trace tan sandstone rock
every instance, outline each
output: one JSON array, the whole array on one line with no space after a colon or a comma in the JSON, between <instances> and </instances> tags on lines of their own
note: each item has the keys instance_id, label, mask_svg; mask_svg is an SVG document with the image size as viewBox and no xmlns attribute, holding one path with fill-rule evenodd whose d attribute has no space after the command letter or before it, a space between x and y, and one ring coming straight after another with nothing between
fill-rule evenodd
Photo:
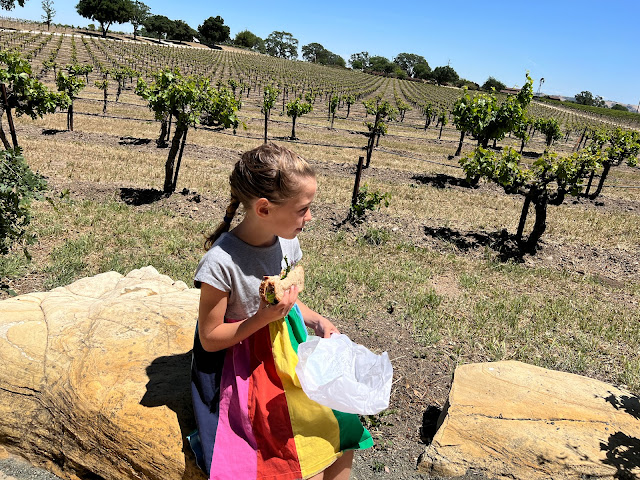
<instances>
[{"instance_id":1,"label":"tan sandstone rock","mask_svg":"<svg viewBox=\"0 0 640 480\"><path fill-rule=\"evenodd\" d=\"M541 479L640 479L640 399L628 392L599 381L576 375L553 371L513 361L464 365L456 368L447 407L441 416L439 429L420 460L419 470L447 477L462 475L470 469L482 472L490 478L534 480Z\"/></svg>"},{"instance_id":2,"label":"tan sandstone rock","mask_svg":"<svg viewBox=\"0 0 640 480\"><path fill-rule=\"evenodd\" d=\"M189 383L190 356L200 292L159 273L152 267L145 267L123 276L115 272L103 273L45 293L27 294L0 302L0 440L9 453L17 454L66 478L83 477L91 473L105 479L133 479L183 480L203 478L182 438L195 426L191 411Z\"/></svg>"}]
</instances>

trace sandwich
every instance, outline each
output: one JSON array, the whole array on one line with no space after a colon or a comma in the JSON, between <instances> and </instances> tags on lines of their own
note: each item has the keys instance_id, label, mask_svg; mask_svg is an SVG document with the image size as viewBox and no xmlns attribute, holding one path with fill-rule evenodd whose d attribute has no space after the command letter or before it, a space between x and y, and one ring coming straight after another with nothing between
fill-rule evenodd
<instances>
[{"instance_id":1,"label":"sandwich","mask_svg":"<svg viewBox=\"0 0 640 480\"><path fill-rule=\"evenodd\" d=\"M301 292L304 288L304 271L302 266L298 265L291 267L287 264L287 268L282 270L281 275L265 276L259 288L259 293L262 299L269 304L274 305L278 303L282 298L284 294L291 286L296 285Z\"/></svg>"}]
</instances>

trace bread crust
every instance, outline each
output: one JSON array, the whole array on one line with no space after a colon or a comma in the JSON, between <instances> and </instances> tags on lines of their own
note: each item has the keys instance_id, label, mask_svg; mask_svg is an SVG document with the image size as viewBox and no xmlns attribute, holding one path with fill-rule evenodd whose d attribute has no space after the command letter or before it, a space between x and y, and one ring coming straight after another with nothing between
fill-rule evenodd
<instances>
[{"instance_id":1,"label":"bread crust","mask_svg":"<svg viewBox=\"0 0 640 480\"><path fill-rule=\"evenodd\" d=\"M304 268L300 265L295 265L283 280L280 276L283 274L265 277L260 286L259 291L260 297L266 302L272 304L277 304L282 298L286 290L288 290L291 286L296 285L301 292L304 288ZM276 302L270 302L268 298L270 292L273 292L273 297Z\"/></svg>"}]
</instances>

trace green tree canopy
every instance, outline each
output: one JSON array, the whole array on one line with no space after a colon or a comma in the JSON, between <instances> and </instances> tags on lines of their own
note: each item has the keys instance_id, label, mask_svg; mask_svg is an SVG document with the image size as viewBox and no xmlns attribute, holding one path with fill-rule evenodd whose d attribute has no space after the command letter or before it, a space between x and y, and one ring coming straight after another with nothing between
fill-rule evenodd
<instances>
[{"instance_id":1,"label":"green tree canopy","mask_svg":"<svg viewBox=\"0 0 640 480\"><path fill-rule=\"evenodd\" d=\"M288 59L296 59L298 56L298 40L293 37L291 33L280 31L274 31L269 35L265 41L265 45L266 53L272 56Z\"/></svg>"},{"instance_id":2,"label":"green tree canopy","mask_svg":"<svg viewBox=\"0 0 640 480\"><path fill-rule=\"evenodd\" d=\"M365 51L363 52L351 54L350 58L349 63L353 69L362 70L366 70L369 66L369 53Z\"/></svg>"},{"instance_id":3,"label":"green tree canopy","mask_svg":"<svg viewBox=\"0 0 640 480\"><path fill-rule=\"evenodd\" d=\"M25 114L34 119L41 117L48 113L54 113L57 107L66 108L70 102L68 95L52 92L35 77L28 61L21 57L20 53L10 50L1 50L0 55L0 83L6 84L7 94L7 103L0 101L0 138L6 150L11 148L2 126L2 119L6 110L11 110L18 116ZM13 148L17 147L17 142L14 142Z\"/></svg>"},{"instance_id":4,"label":"green tree canopy","mask_svg":"<svg viewBox=\"0 0 640 480\"><path fill-rule=\"evenodd\" d=\"M325 47L318 43L315 42L301 47L303 59L309 62L316 63L320 63L320 60L328 54L329 52Z\"/></svg>"},{"instance_id":5,"label":"green tree canopy","mask_svg":"<svg viewBox=\"0 0 640 480\"><path fill-rule=\"evenodd\" d=\"M506 85L495 78L491 76L485 81L486 82L482 85L481 89L487 91L491 91L492 87L496 92L500 92L502 90L506 88Z\"/></svg>"},{"instance_id":6,"label":"green tree canopy","mask_svg":"<svg viewBox=\"0 0 640 480\"><path fill-rule=\"evenodd\" d=\"M216 88L210 85L209 79L199 76L183 76L177 69L167 70L154 73L154 81L150 86L140 77L136 89L136 93L148 102L149 108L153 111L157 120L171 116L175 119L175 128L165 167L164 193L169 195L175 191L185 142L188 128L197 124L204 120L207 125L213 125L225 128L233 128L234 133L240 122L237 116L238 102L233 95L224 87Z\"/></svg>"},{"instance_id":7,"label":"green tree canopy","mask_svg":"<svg viewBox=\"0 0 640 480\"><path fill-rule=\"evenodd\" d=\"M575 99L576 103L589 106L605 107L605 103L601 96L594 97L590 91L583 91L575 95Z\"/></svg>"},{"instance_id":8,"label":"green tree canopy","mask_svg":"<svg viewBox=\"0 0 640 480\"><path fill-rule=\"evenodd\" d=\"M76 9L79 15L92 20L99 22L102 32L102 36L106 37L108 30L113 23L126 23L130 21L133 15L134 6L132 0L79 0Z\"/></svg>"},{"instance_id":9,"label":"green tree canopy","mask_svg":"<svg viewBox=\"0 0 640 480\"><path fill-rule=\"evenodd\" d=\"M535 252L539 240L545 231L548 205L561 205L568 194L576 196L580 194L585 173L599 167L598 156L586 151L575 153L567 157L560 157L554 152L547 151L530 165L521 164L521 155L508 146L499 156L494 152L478 147L473 153L459 161L469 181L476 182L478 178L483 177L501 186L507 194L522 195L525 199L520 218L516 239L522 252ZM525 241L523 235L530 204L534 204L535 220L531 233Z\"/></svg>"},{"instance_id":10,"label":"green tree canopy","mask_svg":"<svg viewBox=\"0 0 640 480\"><path fill-rule=\"evenodd\" d=\"M264 40L248 30L244 30L236 34L234 41L235 45L248 48L255 51L259 51L261 53L266 53L265 50Z\"/></svg>"},{"instance_id":11,"label":"green tree canopy","mask_svg":"<svg viewBox=\"0 0 640 480\"><path fill-rule=\"evenodd\" d=\"M457 100L453 110L454 120L457 129L461 131L461 143L464 132L470 133L477 139L478 144L486 148L490 140L500 140L504 138L505 134L512 130L521 123L533 95L532 78L527 73L527 80L517 96L510 96L498 106L496 95L482 93L471 97L466 90L461 98ZM459 145L458 154L460 149Z\"/></svg>"},{"instance_id":12,"label":"green tree canopy","mask_svg":"<svg viewBox=\"0 0 640 480\"><path fill-rule=\"evenodd\" d=\"M197 32L185 22L181 20L174 20L173 23L173 29L171 33L168 37L173 40L184 41L192 41L195 36L199 33Z\"/></svg>"},{"instance_id":13,"label":"green tree canopy","mask_svg":"<svg viewBox=\"0 0 640 480\"><path fill-rule=\"evenodd\" d=\"M629 110L626 106L619 104L614 104L611 108L612 110L616 110L628 112Z\"/></svg>"},{"instance_id":14,"label":"green tree canopy","mask_svg":"<svg viewBox=\"0 0 640 480\"><path fill-rule=\"evenodd\" d=\"M381 56L373 56L369 58L369 66L364 70L369 71L384 73L388 75L394 72L396 68L396 65L385 57Z\"/></svg>"},{"instance_id":15,"label":"green tree canopy","mask_svg":"<svg viewBox=\"0 0 640 480\"><path fill-rule=\"evenodd\" d=\"M224 19L219 16L214 17L212 16L205 20L202 24L198 26L198 31L202 37L205 43L210 45L216 43L220 43L230 39L230 30L229 26L224 25Z\"/></svg>"},{"instance_id":16,"label":"green tree canopy","mask_svg":"<svg viewBox=\"0 0 640 480\"><path fill-rule=\"evenodd\" d=\"M307 45L302 46L302 52L303 58L307 61L324 65L330 65L346 67L346 62L342 57L326 49L325 47L318 43L312 43Z\"/></svg>"},{"instance_id":17,"label":"green tree canopy","mask_svg":"<svg viewBox=\"0 0 640 480\"><path fill-rule=\"evenodd\" d=\"M430 78L432 74L432 71L428 63L424 62L425 63L419 63L414 66L414 78L424 79L425 80Z\"/></svg>"},{"instance_id":18,"label":"green tree canopy","mask_svg":"<svg viewBox=\"0 0 640 480\"><path fill-rule=\"evenodd\" d=\"M172 34L175 27L174 22L167 17L162 15L152 15L147 18L143 23L145 28L148 33L158 38L168 38Z\"/></svg>"},{"instance_id":19,"label":"green tree canopy","mask_svg":"<svg viewBox=\"0 0 640 480\"><path fill-rule=\"evenodd\" d=\"M134 40L137 36L139 27L143 25L145 21L149 16L150 12L150 8L145 4L138 0L134 0L133 5L131 19L129 20L133 27Z\"/></svg>"},{"instance_id":20,"label":"green tree canopy","mask_svg":"<svg viewBox=\"0 0 640 480\"><path fill-rule=\"evenodd\" d=\"M4 9L5 10L11 10L16 7L15 6L16 0L0 0L0 8ZM26 0L17 0L17 2L20 7L24 7L24 5Z\"/></svg>"},{"instance_id":21,"label":"green tree canopy","mask_svg":"<svg viewBox=\"0 0 640 480\"><path fill-rule=\"evenodd\" d=\"M408 76L413 78L417 78L416 69L416 65L422 65L419 71L424 72L425 67L430 70L428 63L425 58L421 56L416 54L406 53L399 53L392 61L399 66Z\"/></svg>"},{"instance_id":22,"label":"green tree canopy","mask_svg":"<svg viewBox=\"0 0 640 480\"><path fill-rule=\"evenodd\" d=\"M435 68L432 73L432 78L439 84L437 85L442 85L456 82L459 78L459 76L455 70L448 65L446 66L440 66Z\"/></svg>"}]
</instances>

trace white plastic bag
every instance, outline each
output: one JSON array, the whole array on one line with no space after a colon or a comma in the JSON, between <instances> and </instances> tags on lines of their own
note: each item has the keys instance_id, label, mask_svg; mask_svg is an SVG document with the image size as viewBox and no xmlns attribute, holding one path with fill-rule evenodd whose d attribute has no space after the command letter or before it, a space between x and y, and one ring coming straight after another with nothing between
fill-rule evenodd
<instances>
[{"instance_id":1,"label":"white plastic bag","mask_svg":"<svg viewBox=\"0 0 640 480\"><path fill-rule=\"evenodd\" d=\"M392 382L393 370L387 352L376 355L363 346L353 343L345 334L334 334L328 339L312 336L298 346L298 361L296 372L303 390L309 398L323 405L342 412L369 415L377 414L388 407Z\"/></svg>"}]
</instances>

